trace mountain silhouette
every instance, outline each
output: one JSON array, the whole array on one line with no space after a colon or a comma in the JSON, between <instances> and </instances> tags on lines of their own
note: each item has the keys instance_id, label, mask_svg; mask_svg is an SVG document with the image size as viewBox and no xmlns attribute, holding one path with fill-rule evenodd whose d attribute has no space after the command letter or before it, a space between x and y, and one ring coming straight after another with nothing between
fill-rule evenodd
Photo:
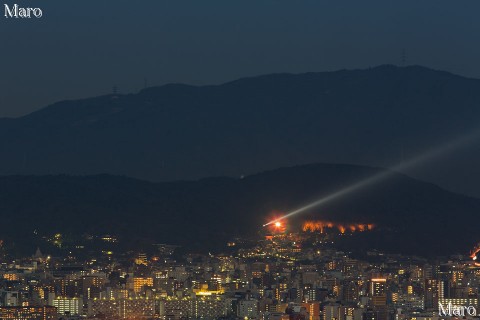
<instances>
[{"instance_id":1,"label":"mountain silhouette","mask_svg":"<svg viewBox=\"0 0 480 320\"><path fill-rule=\"evenodd\" d=\"M124 175L151 181L189 180L212 176L238 177L273 168L319 162L356 164L389 167L478 127L480 116L480 81L418 66L400 67L385 65L370 69L298 74L275 74L242 79L220 85L200 86L174 84L148 88L136 94L108 95L86 99L59 102L22 117L0 119L0 174L67 174L82 175L103 174ZM453 191L480 196L480 171L476 169L480 150L478 146L459 150L425 166L407 171L409 175L438 184Z\"/></svg>"},{"instance_id":2,"label":"mountain silhouette","mask_svg":"<svg viewBox=\"0 0 480 320\"><path fill-rule=\"evenodd\" d=\"M193 250L221 250L227 241L240 237L258 236L265 222L372 175L384 172L383 169L360 166L332 164L312 164L272 170L242 178L211 178L199 180L155 183L124 177L107 175L81 176L54 175L48 176L0 176L0 218L3 226L2 235L6 241L33 252L39 244L33 238L60 233L76 237L86 234L113 234L119 237L123 244L134 247L140 244L163 243L181 245ZM436 254L465 253L479 241L476 223L480 209L480 200L451 192L431 184L392 171L390 177L375 185L366 186L355 192L290 218L286 222L293 229L299 229L306 220L317 219L345 224L370 223L377 225L374 231L358 235L347 247L362 250L375 248L394 252L429 255Z\"/></svg>"}]
</instances>

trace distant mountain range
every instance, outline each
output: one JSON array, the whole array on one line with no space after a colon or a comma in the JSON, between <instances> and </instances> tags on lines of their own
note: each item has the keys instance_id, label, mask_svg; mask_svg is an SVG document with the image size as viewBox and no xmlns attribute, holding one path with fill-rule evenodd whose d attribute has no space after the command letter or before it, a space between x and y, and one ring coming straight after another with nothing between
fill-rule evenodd
<instances>
[{"instance_id":1,"label":"distant mountain range","mask_svg":"<svg viewBox=\"0 0 480 320\"><path fill-rule=\"evenodd\" d=\"M183 245L192 250L213 250L222 248L227 241L239 236L258 235L264 223L275 217L275 212L288 212L361 179L384 171L373 167L332 164L312 164L269 171L241 178L213 178L191 181L153 183L125 177L106 175L84 176L0 176L0 220L3 226L0 239L4 239L6 244L13 244L29 253L34 251L34 235L52 235L58 232L67 235L98 234L114 234L131 247L154 242ZM295 228L308 219L318 219L344 223L373 223L377 226L375 230L353 238L353 242L347 243L347 248L363 250L375 248L393 252L429 255L434 254L467 253L480 239L478 231L478 214L480 210L480 200L449 192L436 186L393 172L389 179L292 218L286 222Z\"/></svg>"},{"instance_id":2,"label":"distant mountain range","mask_svg":"<svg viewBox=\"0 0 480 320\"><path fill-rule=\"evenodd\" d=\"M478 127L480 116L480 81L417 66L401 67L387 65L365 70L296 74L276 74L243 79L215 86L193 86L174 84L146 89L136 94L110 95L80 100L59 102L23 117L0 119L0 174L104 174L124 175L152 181L167 181L217 176L237 177L278 167L318 162L351 163L386 167L448 140L452 137ZM454 191L480 196L480 171L476 170L480 151L477 146L464 151L460 150L449 156L407 173L412 176L433 182Z\"/></svg>"}]
</instances>

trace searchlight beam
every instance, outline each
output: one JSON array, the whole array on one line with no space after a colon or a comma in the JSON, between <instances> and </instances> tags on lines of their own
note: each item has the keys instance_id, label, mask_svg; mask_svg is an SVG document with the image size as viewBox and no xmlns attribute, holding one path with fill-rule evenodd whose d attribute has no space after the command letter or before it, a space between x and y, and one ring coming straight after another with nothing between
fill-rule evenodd
<instances>
[{"instance_id":1,"label":"searchlight beam","mask_svg":"<svg viewBox=\"0 0 480 320\"><path fill-rule=\"evenodd\" d=\"M457 149L468 145L476 140L480 137L480 131L477 130L470 134L462 136L436 148L433 148L422 154L392 167L389 170L381 172L354 183L346 187L329 194L323 197L318 200L299 208L284 215L263 225L263 227L276 223L282 220L301 213L305 211L325 204L329 202L352 193L365 187L378 183L396 173L400 171L414 167Z\"/></svg>"}]
</instances>

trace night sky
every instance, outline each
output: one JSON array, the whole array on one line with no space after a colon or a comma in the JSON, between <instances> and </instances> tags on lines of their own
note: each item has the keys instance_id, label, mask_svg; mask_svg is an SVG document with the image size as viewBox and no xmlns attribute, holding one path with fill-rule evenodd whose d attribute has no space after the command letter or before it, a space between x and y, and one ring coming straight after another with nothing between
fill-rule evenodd
<instances>
[{"instance_id":1,"label":"night sky","mask_svg":"<svg viewBox=\"0 0 480 320\"><path fill-rule=\"evenodd\" d=\"M177 82L196 84L215 84L247 76L278 72L303 72L372 67L381 64L401 64L402 49L406 51L407 64L418 64L471 77L480 77L480 43L478 35L480 28L480 0L450 1L357 1L303 1L281 0L274 1L178 0L157 0L127 1L123 0L81 1L54 0L16 1L21 6L37 6L43 9L45 15L39 20L7 20L3 16L4 3L12 5L15 1L5 0L2 6L2 16L0 20L0 55L2 62L0 74L0 116L20 116L60 100L81 98L110 93L116 84L120 93L136 92L144 87L146 78L148 86Z\"/></svg>"}]
</instances>

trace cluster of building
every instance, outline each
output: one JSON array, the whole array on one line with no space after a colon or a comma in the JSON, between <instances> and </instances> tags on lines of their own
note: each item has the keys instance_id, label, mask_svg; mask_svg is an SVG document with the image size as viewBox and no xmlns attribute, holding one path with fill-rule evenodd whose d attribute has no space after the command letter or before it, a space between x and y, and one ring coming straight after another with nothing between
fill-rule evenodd
<instances>
[{"instance_id":1,"label":"cluster of building","mask_svg":"<svg viewBox=\"0 0 480 320\"><path fill-rule=\"evenodd\" d=\"M70 254L63 257L45 256L38 250L34 256L21 259L0 261L0 319L36 320L79 319L160 319L169 320L194 319L324 320L431 320L452 317L473 318L479 305L480 270L469 257L457 256L433 261L415 257L368 252L359 260L335 248L335 236L318 233L313 238L301 232L273 234L247 247L233 241L229 243L230 254L188 254L179 259L172 256L173 251L167 245L152 253L130 252L116 255L108 251L81 262Z\"/></svg>"}]
</instances>

